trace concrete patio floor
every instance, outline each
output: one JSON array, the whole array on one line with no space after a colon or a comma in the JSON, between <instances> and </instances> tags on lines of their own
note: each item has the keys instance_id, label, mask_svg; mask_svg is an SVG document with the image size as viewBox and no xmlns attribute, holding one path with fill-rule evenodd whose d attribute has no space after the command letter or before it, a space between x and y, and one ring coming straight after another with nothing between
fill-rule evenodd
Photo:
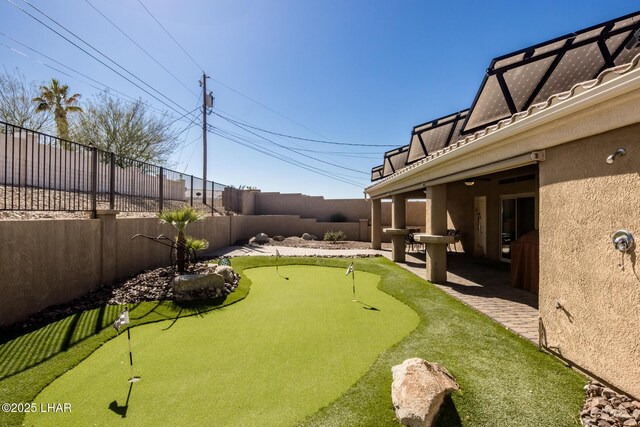
<instances>
[{"instance_id":1,"label":"concrete patio floor","mask_svg":"<svg viewBox=\"0 0 640 427\"><path fill-rule=\"evenodd\" d=\"M525 290L511 287L508 266L500 263L472 257L459 253L449 253L447 258L448 268L446 284L435 284L442 290L476 310L486 315L514 332L536 344L538 343L538 296ZM391 259L391 244L383 244L382 250L365 249L339 250L276 246L230 246L213 251L212 256L275 256L276 248L281 256L336 256L381 255ZM422 278L425 278L425 254L411 252L406 254L406 262L397 264Z\"/></svg>"}]
</instances>

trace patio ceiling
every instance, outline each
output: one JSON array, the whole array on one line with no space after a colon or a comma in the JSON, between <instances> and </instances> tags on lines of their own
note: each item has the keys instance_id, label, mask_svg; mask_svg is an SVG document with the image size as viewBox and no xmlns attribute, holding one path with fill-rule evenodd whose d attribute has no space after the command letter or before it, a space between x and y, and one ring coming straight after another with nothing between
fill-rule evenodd
<instances>
[{"instance_id":1,"label":"patio ceiling","mask_svg":"<svg viewBox=\"0 0 640 427\"><path fill-rule=\"evenodd\" d=\"M635 33L640 27L640 12L636 12L493 59L470 109L461 111L414 127L411 136L410 144L385 153L383 165L373 167L371 181L377 181L438 151L443 149L473 133L493 125L548 99L552 95L566 91L575 85L595 78L605 69L630 62L633 57L640 53L640 44L632 42Z\"/></svg>"}]
</instances>

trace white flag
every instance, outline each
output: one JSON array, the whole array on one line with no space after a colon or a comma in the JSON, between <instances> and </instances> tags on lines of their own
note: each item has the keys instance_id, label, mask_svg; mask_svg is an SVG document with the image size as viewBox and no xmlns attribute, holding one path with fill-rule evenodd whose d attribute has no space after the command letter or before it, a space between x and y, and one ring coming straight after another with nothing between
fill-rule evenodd
<instances>
[{"instance_id":1,"label":"white flag","mask_svg":"<svg viewBox=\"0 0 640 427\"><path fill-rule=\"evenodd\" d=\"M113 325L113 326L119 334L119 332L121 327L130 324L129 318L129 314L127 309L126 309L121 312L120 316L116 319Z\"/></svg>"},{"instance_id":2,"label":"white flag","mask_svg":"<svg viewBox=\"0 0 640 427\"><path fill-rule=\"evenodd\" d=\"M350 275L349 274L354 272L353 261L349 266L347 270L346 275Z\"/></svg>"},{"instance_id":3,"label":"white flag","mask_svg":"<svg viewBox=\"0 0 640 427\"><path fill-rule=\"evenodd\" d=\"M276 261L280 256L280 254L278 250L276 248L275 252L276 256Z\"/></svg>"}]
</instances>

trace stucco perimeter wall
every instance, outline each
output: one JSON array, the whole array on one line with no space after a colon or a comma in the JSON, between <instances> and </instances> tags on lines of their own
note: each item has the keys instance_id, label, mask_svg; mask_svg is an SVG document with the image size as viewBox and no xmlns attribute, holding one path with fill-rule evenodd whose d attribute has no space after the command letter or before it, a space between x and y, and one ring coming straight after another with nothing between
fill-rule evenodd
<instances>
[{"instance_id":1,"label":"stucco perimeter wall","mask_svg":"<svg viewBox=\"0 0 640 427\"><path fill-rule=\"evenodd\" d=\"M124 279L143 270L169 264L169 248L142 238L130 239L137 233L153 236L164 234L173 239L175 234L173 227L161 223L156 218L125 218L115 220L115 226L105 233L101 219L0 221L0 233L4 237L0 249L0 325L10 324L52 305L65 303L101 285ZM210 241L210 250L230 245L230 217L210 217L190 225L187 234Z\"/></svg>"},{"instance_id":2,"label":"stucco perimeter wall","mask_svg":"<svg viewBox=\"0 0 640 427\"><path fill-rule=\"evenodd\" d=\"M331 221L332 215L339 214L344 215L348 221L354 222L365 218L369 219L371 215L371 211L370 202L364 199L326 199L321 196L311 196L300 194L293 194L271 193L254 192L255 196L255 215L298 215L303 218L314 218L321 222Z\"/></svg>"},{"instance_id":3,"label":"stucco perimeter wall","mask_svg":"<svg viewBox=\"0 0 640 427\"><path fill-rule=\"evenodd\" d=\"M540 182L540 292L539 308L544 327L544 342L547 347L602 379L636 397L640 397L640 269L638 263L640 231L640 145L638 141L640 126L635 125L552 148L547 150L547 160L539 164ZM611 242L611 234L618 229L629 229L636 237L636 248L622 258ZM606 164L605 159L620 147L626 148L627 155L616 159L612 165Z\"/></svg>"},{"instance_id":4,"label":"stucco perimeter wall","mask_svg":"<svg viewBox=\"0 0 640 427\"><path fill-rule=\"evenodd\" d=\"M176 232L172 226L160 223L159 219L151 218L123 218L117 220L117 254L116 281L138 273L143 270L156 268L170 264L170 252L168 247L141 237L131 239L134 235L139 234L155 237L162 234L174 240ZM224 216L218 217L207 217L188 226L185 234L201 239L206 239L209 243L208 252L231 244L230 237L230 217Z\"/></svg>"},{"instance_id":5,"label":"stucco perimeter wall","mask_svg":"<svg viewBox=\"0 0 640 427\"><path fill-rule=\"evenodd\" d=\"M331 221L332 216L336 214L345 215L347 222L356 222L362 219L371 219L371 200L357 199L326 199L321 196L310 196L299 194L265 193L250 190L243 192L243 212L247 215L292 215L304 218L314 218L319 222L326 222ZM425 201L407 201L406 213L408 225L425 227ZM391 204L389 200L382 203L381 216L382 225L389 227L391 223Z\"/></svg>"},{"instance_id":6,"label":"stucco perimeter wall","mask_svg":"<svg viewBox=\"0 0 640 427\"><path fill-rule=\"evenodd\" d=\"M0 221L0 233L2 240L0 247L0 291L3 295L0 299L0 325L10 323L48 306L63 303L87 292L96 286L96 279L100 277L101 255L100 238L101 232L99 220L81 220Z\"/></svg>"},{"instance_id":7,"label":"stucco perimeter wall","mask_svg":"<svg viewBox=\"0 0 640 427\"><path fill-rule=\"evenodd\" d=\"M344 232L349 240L359 240L366 241L370 238L368 232L361 232L360 222L319 222L314 219L302 218L296 215L241 215L230 217L231 221L231 242L248 239L259 233L265 233L271 237L278 235L287 237L296 236L300 237L304 233L314 234L322 239L326 231L332 230L336 231L340 230Z\"/></svg>"}]
</instances>

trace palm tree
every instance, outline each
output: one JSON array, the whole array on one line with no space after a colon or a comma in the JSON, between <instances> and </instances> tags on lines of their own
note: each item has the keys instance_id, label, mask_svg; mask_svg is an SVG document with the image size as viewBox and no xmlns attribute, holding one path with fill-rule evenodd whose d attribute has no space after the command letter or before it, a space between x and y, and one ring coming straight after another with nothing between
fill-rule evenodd
<instances>
[{"instance_id":1,"label":"palm tree","mask_svg":"<svg viewBox=\"0 0 640 427\"><path fill-rule=\"evenodd\" d=\"M187 250L187 239L185 235L185 230L188 225L203 218L198 212L194 211L192 207L187 206L187 207L171 211L163 211L158 214L158 217L162 222L170 224L178 231L178 235L176 237L176 260L178 273L184 273L188 255Z\"/></svg>"},{"instance_id":2,"label":"palm tree","mask_svg":"<svg viewBox=\"0 0 640 427\"><path fill-rule=\"evenodd\" d=\"M53 78L48 86L40 86L41 95L31 101L38 103L36 110L41 112L52 111L54 118L59 138L69 140L69 125L67 117L67 113L82 112L82 108L76 105L81 95L76 93L68 97L68 85L61 85L57 79Z\"/></svg>"}]
</instances>

